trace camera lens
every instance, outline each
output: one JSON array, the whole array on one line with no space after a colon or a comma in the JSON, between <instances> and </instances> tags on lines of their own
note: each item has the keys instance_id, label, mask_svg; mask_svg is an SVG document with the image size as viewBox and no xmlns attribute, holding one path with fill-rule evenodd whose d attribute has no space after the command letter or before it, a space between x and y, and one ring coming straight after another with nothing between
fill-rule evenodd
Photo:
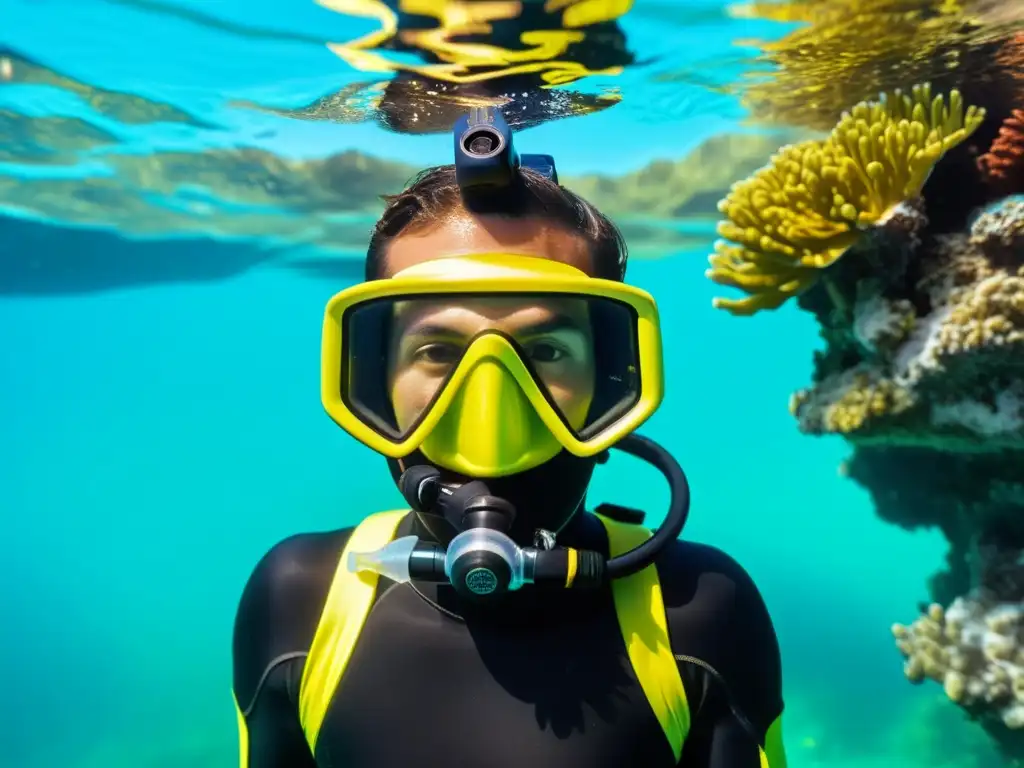
<instances>
[{"instance_id":1,"label":"camera lens","mask_svg":"<svg viewBox=\"0 0 1024 768\"><path fill-rule=\"evenodd\" d=\"M463 144L467 153L471 155L482 156L490 155L500 148L501 140L499 135L495 132L488 130L478 130L469 134L464 140Z\"/></svg>"}]
</instances>

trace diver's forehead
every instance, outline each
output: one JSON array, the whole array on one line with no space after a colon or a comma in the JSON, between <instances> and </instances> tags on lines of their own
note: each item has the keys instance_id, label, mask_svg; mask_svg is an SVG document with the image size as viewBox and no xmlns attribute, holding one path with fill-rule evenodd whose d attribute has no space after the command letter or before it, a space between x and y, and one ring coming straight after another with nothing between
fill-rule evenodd
<instances>
[{"instance_id":1,"label":"diver's forehead","mask_svg":"<svg viewBox=\"0 0 1024 768\"><path fill-rule=\"evenodd\" d=\"M458 212L431 226L399 235L390 244L385 256L385 277L390 277L403 270L429 260L445 257L497 252L551 259L577 268L589 275L593 275L593 265L590 246L584 237L538 217L511 218L493 215L477 215L464 212Z\"/></svg>"}]
</instances>

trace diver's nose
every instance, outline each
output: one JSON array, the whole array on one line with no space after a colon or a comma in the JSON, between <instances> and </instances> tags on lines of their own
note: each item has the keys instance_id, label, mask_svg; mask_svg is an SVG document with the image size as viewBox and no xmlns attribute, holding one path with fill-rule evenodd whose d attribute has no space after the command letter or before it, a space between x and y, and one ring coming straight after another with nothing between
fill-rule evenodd
<instances>
[{"instance_id":1,"label":"diver's nose","mask_svg":"<svg viewBox=\"0 0 1024 768\"><path fill-rule=\"evenodd\" d=\"M520 471L550 458L559 451L559 446L510 372L496 359L483 359L478 362L468 374L444 416L422 445L423 453L434 463L474 477L498 477Z\"/></svg>"}]
</instances>

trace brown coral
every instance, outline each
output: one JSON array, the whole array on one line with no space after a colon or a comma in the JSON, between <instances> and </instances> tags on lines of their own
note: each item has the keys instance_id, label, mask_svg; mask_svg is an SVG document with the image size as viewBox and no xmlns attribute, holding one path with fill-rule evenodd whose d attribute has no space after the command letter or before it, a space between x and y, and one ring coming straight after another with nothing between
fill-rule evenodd
<instances>
[{"instance_id":1,"label":"brown coral","mask_svg":"<svg viewBox=\"0 0 1024 768\"><path fill-rule=\"evenodd\" d=\"M940 330L938 338L938 352L943 355L952 355L982 347L999 346L1024 342L1024 267L1020 267L1016 275L997 273L964 291L959 297L946 322Z\"/></svg>"},{"instance_id":2,"label":"brown coral","mask_svg":"<svg viewBox=\"0 0 1024 768\"><path fill-rule=\"evenodd\" d=\"M1024 343L1024 201L1010 198L983 212L973 224L968 237L947 238L944 242L944 250L951 258L950 263L973 273L973 278L966 284L949 283L946 303L950 311L938 329L935 351L939 356L950 356L979 349Z\"/></svg>"},{"instance_id":3,"label":"brown coral","mask_svg":"<svg viewBox=\"0 0 1024 768\"><path fill-rule=\"evenodd\" d=\"M1024 191L1024 109L1017 109L1004 121L988 152L978 158L977 163L980 171L987 182L997 194L1012 194Z\"/></svg>"},{"instance_id":4,"label":"brown coral","mask_svg":"<svg viewBox=\"0 0 1024 768\"><path fill-rule=\"evenodd\" d=\"M904 673L913 684L929 679L941 683L948 698L965 709L977 713L990 713L1000 718L1008 728L1017 729L1024 727L1024 648L1020 640L1024 614L1021 605L1014 603L998 603L980 596L956 599L947 611L935 603L909 627L897 624L892 629L898 649L905 658Z\"/></svg>"},{"instance_id":5,"label":"brown coral","mask_svg":"<svg viewBox=\"0 0 1024 768\"><path fill-rule=\"evenodd\" d=\"M866 376L858 378L854 386L843 395L825 414L824 425L827 431L834 433L850 433L865 428L872 419L895 415L905 410L912 405L909 393L888 380L873 382Z\"/></svg>"},{"instance_id":6,"label":"brown coral","mask_svg":"<svg viewBox=\"0 0 1024 768\"><path fill-rule=\"evenodd\" d=\"M877 422L886 421L907 411L915 405L912 393L891 380L879 377L867 369L859 368L829 377L812 389L799 391L791 397L790 410L800 423L801 430L809 434L847 434L868 432Z\"/></svg>"}]
</instances>

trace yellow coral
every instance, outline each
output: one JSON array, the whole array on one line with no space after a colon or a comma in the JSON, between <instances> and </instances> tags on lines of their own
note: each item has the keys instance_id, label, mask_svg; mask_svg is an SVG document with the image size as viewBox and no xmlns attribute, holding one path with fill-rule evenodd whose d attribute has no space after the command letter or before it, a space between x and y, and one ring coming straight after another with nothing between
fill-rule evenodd
<instances>
[{"instance_id":1,"label":"yellow coral","mask_svg":"<svg viewBox=\"0 0 1024 768\"><path fill-rule=\"evenodd\" d=\"M1007 727L1013 729L1024 727L1024 670L1019 661L1022 611L1017 603L996 603L977 597L960 597L947 610L934 603L909 626L893 625L893 634L897 647L905 660L904 671L908 679L915 684L930 679L940 683L949 699L960 706L976 713L983 708L999 716Z\"/></svg>"},{"instance_id":2,"label":"yellow coral","mask_svg":"<svg viewBox=\"0 0 1024 768\"><path fill-rule=\"evenodd\" d=\"M840 399L826 408L822 421L824 429L830 433L847 434L862 429L875 419L899 414L912 406L913 402L908 392L889 380L871 381L867 375L861 375L855 378L853 385L844 393Z\"/></svg>"},{"instance_id":3,"label":"yellow coral","mask_svg":"<svg viewBox=\"0 0 1024 768\"><path fill-rule=\"evenodd\" d=\"M733 244L717 242L706 275L717 283L741 289L750 295L740 300L715 299L714 305L737 315L750 315L762 309L774 309L815 282L821 270L833 264L858 238L866 227L882 220L899 203L918 194L933 166L945 152L968 137L982 122L985 111L971 106L966 111L958 90L951 92L948 105L942 96L932 96L929 84L914 87L910 96L898 90L881 96L879 102L863 102L844 114L829 137L784 147L766 167L734 186L718 208L728 219L719 224L718 233Z\"/></svg>"},{"instance_id":4,"label":"yellow coral","mask_svg":"<svg viewBox=\"0 0 1024 768\"><path fill-rule=\"evenodd\" d=\"M1010 275L1001 270L968 288L961 289L953 296L953 307L948 318L943 324L938 335L937 352L942 355L951 355L987 347L1024 343L1024 267L1020 267L1015 275Z\"/></svg>"},{"instance_id":5,"label":"yellow coral","mask_svg":"<svg viewBox=\"0 0 1024 768\"><path fill-rule=\"evenodd\" d=\"M868 370L853 369L824 379L812 388L799 391L792 395L790 401L790 413L798 420L802 431L811 434L835 434L868 433L881 422L906 413L916 405L913 393L890 379L880 378ZM882 425L891 426L891 421Z\"/></svg>"},{"instance_id":6,"label":"yellow coral","mask_svg":"<svg viewBox=\"0 0 1024 768\"><path fill-rule=\"evenodd\" d=\"M742 101L754 119L763 122L780 122L827 131L847 105L895 88L902 82L931 81L943 90L966 80L981 82L997 67L991 57L979 54L980 44L1007 35L996 25L987 24L965 12L965 3L952 0L793 0L786 2L758 2L732 7L732 15L803 24L780 39L768 42L750 41L762 50L760 72L752 72L742 90Z\"/></svg>"}]
</instances>

